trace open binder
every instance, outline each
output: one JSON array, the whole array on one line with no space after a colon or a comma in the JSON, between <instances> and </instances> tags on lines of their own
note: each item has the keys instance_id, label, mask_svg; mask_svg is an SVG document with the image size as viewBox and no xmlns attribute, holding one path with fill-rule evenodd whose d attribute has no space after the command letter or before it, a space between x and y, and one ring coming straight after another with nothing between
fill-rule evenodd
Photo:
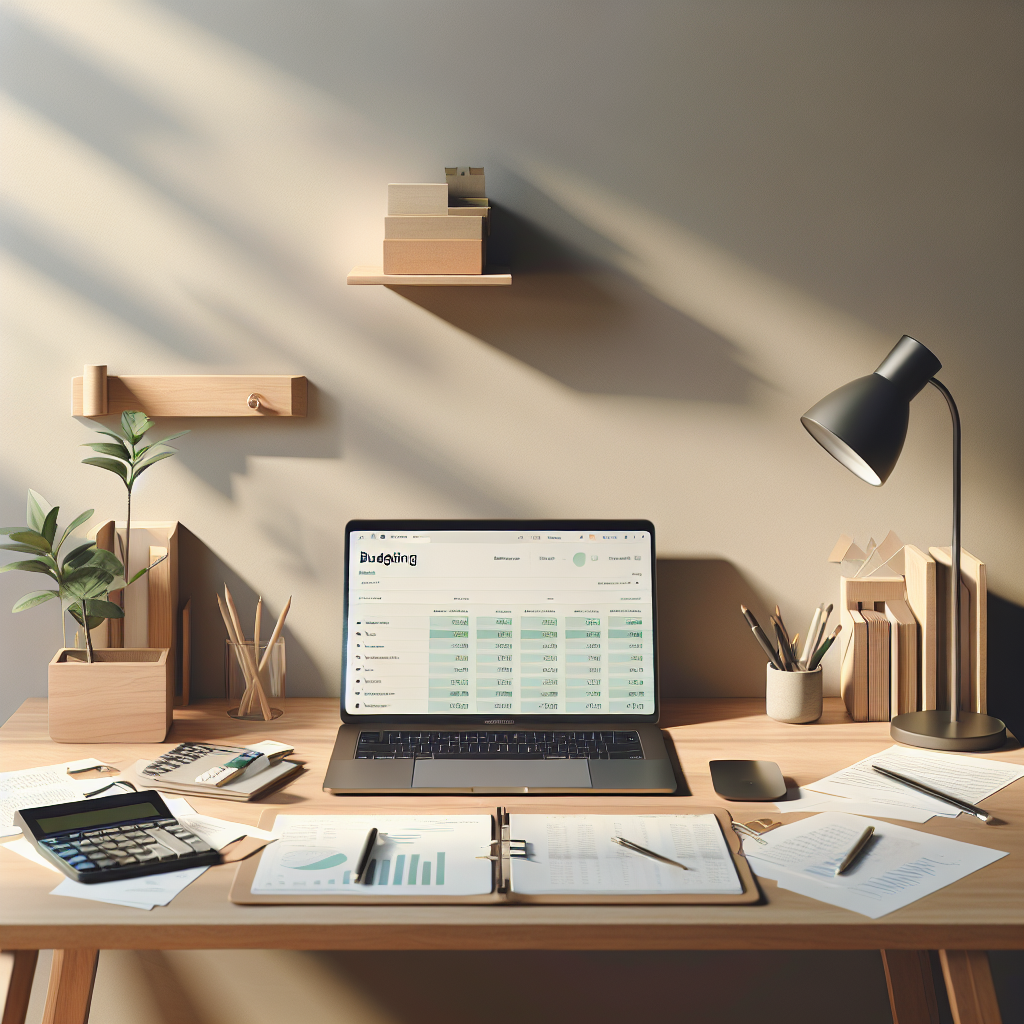
<instances>
[{"instance_id":1,"label":"open binder","mask_svg":"<svg viewBox=\"0 0 1024 1024\"><path fill-rule=\"evenodd\" d=\"M329 835L362 836L365 823L374 817L393 830L403 821L452 821L469 829L480 828L471 873L485 883L469 894L454 894L438 883L445 868L444 853L435 854L434 879L430 875L430 863L423 864L425 883L416 875L419 854L400 854L383 863L376 884L354 886L344 879L349 891L327 890L312 872L296 884L309 886L302 891L271 891L267 879L296 874L285 870L275 874L269 862L260 870L264 856L295 866L304 853L282 823L284 838L239 865L228 898L238 904L749 904L761 898L726 809L688 806L686 801L669 799L652 806L633 801L597 806L592 803L557 804L530 802L488 807L475 803L440 806L416 803L415 813L369 815L364 807L331 808L329 816L285 815L282 821L331 823ZM690 873L628 852L606 840L610 830L661 836L661 853L690 863ZM347 859L321 845L307 849L304 868L335 864ZM458 888L459 859L448 852L448 889ZM272 829L280 811L270 808L261 815L260 828ZM615 890L615 872L623 872L632 883L631 891ZM331 873L341 883L343 865ZM454 844L430 837L435 846ZM559 892L560 880L574 879ZM400 887L400 872L409 883ZM348 866L354 861L350 842ZM675 847L665 836L676 836ZM462 868L469 863L462 852Z\"/></svg>"}]
</instances>

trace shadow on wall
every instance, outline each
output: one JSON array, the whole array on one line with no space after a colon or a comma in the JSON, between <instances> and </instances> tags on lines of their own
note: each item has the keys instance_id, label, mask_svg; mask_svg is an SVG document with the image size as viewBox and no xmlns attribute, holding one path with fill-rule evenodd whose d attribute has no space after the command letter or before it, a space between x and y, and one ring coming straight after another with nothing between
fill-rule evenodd
<instances>
[{"instance_id":1,"label":"shadow on wall","mask_svg":"<svg viewBox=\"0 0 1024 1024\"><path fill-rule=\"evenodd\" d=\"M182 602L191 598L192 654L191 697L200 699L226 696L224 671L226 631L215 600L227 584L238 608L239 617L250 639L258 596L257 592L199 538L185 527L179 526L179 590ZM282 634L286 643L287 675L287 696L322 696L329 692L329 686L307 651L286 625ZM264 606L263 639L268 639L280 609Z\"/></svg>"},{"instance_id":2,"label":"shadow on wall","mask_svg":"<svg viewBox=\"0 0 1024 1024\"><path fill-rule=\"evenodd\" d=\"M769 609L752 586L732 563L724 559L659 559L656 566L659 637L659 671L662 697L763 697L765 692L765 661L739 611L740 603L747 605L762 624L768 621Z\"/></svg>"},{"instance_id":3,"label":"shadow on wall","mask_svg":"<svg viewBox=\"0 0 1024 1024\"><path fill-rule=\"evenodd\" d=\"M988 598L988 674L987 678L988 712L1002 720L1018 740L1024 741L1024 664L1021 659L1020 641L1024 634L1024 607L990 592Z\"/></svg>"},{"instance_id":4,"label":"shadow on wall","mask_svg":"<svg viewBox=\"0 0 1024 1024\"><path fill-rule=\"evenodd\" d=\"M513 267L514 282L511 288L393 287L394 291L461 330L531 366L574 390L590 393L655 397L686 401L746 404L759 379L740 364L740 350L726 339L657 299L626 275L583 254L604 252L611 243L584 226L520 179L517 190L535 218L561 226L568 221L564 234L580 242L579 247L560 241L526 217L500 207L494 208L489 263Z\"/></svg>"}]
</instances>

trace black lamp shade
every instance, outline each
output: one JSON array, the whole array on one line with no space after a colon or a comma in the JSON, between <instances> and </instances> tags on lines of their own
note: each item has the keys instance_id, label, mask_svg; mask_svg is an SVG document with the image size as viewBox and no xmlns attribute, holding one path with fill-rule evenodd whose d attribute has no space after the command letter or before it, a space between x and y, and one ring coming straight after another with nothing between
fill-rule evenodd
<instances>
[{"instance_id":1,"label":"black lamp shade","mask_svg":"<svg viewBox=\"0 0 1024 1024\"><path fill-rule=\"evenodd\" d=\"M942 366L927 348L908 336L904 336L873 374L854 380L831 393L810 409L800 420L814 439L844 466L868 483L879 486L887 480L900 456L908 428L910 402Z\"/></svg>"}]
</instances>

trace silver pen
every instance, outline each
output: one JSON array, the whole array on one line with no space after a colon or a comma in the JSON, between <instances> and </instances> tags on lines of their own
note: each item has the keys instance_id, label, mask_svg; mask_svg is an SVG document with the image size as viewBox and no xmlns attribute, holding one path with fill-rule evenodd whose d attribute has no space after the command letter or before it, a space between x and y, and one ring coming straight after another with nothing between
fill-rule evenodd
<instances>
[{"instance_id":1,"label":"silver pen","mask_svg":"<svg viewBox=\"0 0 1024 1024\"><path fill-rule=\"evenodd\" d=\"M633 852L684 870L690 870L686 866L680 863L625 839L615 836L611 837L612 842L616 843Z\"/></svg>"},{"instance_id":2,"label":"silver pen","mask_svg":"<svg viewBox=\"0 0 1024 1024\"><path fill-rule=\"evenodd\" d=\"M990 812L925 784L874 764L870 766L876 771L914 789L947 803L965 812L973 815L988 825L997 820Z\"/></svg>"},{"instance_id":3,"label":"silver pen","mask_svg":"<svg viewBox=\"0 0 1024 1024\"><path fill-rule=\"evenodd\" d=\"M834 875L839 876L849 869L857 860L866 848L875 831L874 826L867 826L849 851L835 870Z\"/></svg>"}]
</instances>

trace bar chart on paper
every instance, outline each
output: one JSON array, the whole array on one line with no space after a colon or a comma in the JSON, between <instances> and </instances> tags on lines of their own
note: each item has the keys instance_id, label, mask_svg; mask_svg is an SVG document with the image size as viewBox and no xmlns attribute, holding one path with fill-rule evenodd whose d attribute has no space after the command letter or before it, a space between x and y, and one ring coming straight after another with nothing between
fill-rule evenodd
<instances>
[{"instance_id":1,"label":"bar chart on paper","mask_svg":"<svg viewBox=\"0 0 1024 1024\"><path fill-rule=\"evenodd\" d=\"M492 863L485 859L491 837L490 815L468 815L457 819L421 816L279 815L273 828L278 840L264 849L252 888L253 894L338 893L379 897L443 891L447 895L482 895L492 890ZM355 881L356 868L370 828L377 828L379 834L360 882Z\"/></svg>"}]
</instances>

